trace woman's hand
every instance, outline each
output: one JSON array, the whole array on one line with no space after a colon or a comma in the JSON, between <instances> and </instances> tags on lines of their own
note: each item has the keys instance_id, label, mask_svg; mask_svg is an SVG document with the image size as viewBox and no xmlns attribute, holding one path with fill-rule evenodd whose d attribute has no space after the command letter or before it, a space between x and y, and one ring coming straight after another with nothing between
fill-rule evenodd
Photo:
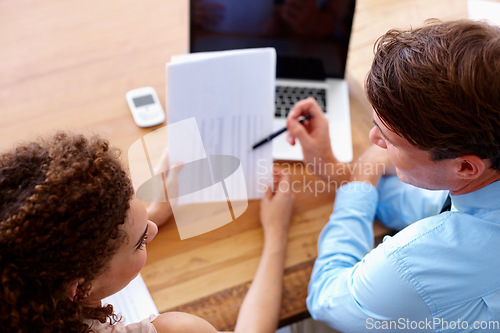
<instances>
[{"instance_id":1,"label":"woman's hand","mask_svg":"<svg viewBox=\"0 0 500 333\"><path fill-rule=\"evenodd\" d=\"M262 226L264 231L264 243L262 255L254 279L242 304L234 332L239 333L252 332L267 333L275 332L278 324L281 305L282 291L283 269L285 261L288 231L292 212L293 196L290 184L290 177L278 171L274 171L275 181L274 191L269 188L262 200L260 213Z\"/></svg>"},{"instance_id":2,"label":"woman's hand","mask_svg":"<svg viewBox=\"0 0 500 333\"><path fill-rule=\"evenodd\" d=\"M170 167L168 159L168 147L163 152L159 162L154 171L155 174L159 174L163 173L164 185L164 191L166 202L152 202L147 209L149 219L157 224L159 227L167 222L173 214L172 205L176 203L173 198L169 198L166 189L177 189L178 174L182 168L182 164L177 164Z\"/></svg>"},{"instance_id":3,"label":"woman's hand","mask_svg":"<svg viewBox=\"0 0 500 333\"><path fill-rule=\"evenodd\" d=\"M287 235L290 222L294 197L291 188L290 179L290 175L285 175L278 171L274 171L274 189L268 188L264 197L261 202L261 209L260 213L261 221L264 233L265 242L270 242L274 243L278 242L286 244Z\"/></svg>"}]
</instances>

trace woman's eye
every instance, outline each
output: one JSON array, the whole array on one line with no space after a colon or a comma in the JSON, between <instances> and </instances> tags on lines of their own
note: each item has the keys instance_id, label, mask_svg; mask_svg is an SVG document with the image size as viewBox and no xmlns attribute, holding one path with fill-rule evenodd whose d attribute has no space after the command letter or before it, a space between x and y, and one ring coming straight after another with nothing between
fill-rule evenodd
<instances>
[{"instance_id":1,"label":"woman's eye","mask_svg":"<svg viewBox=\"0 0 500 333\"><path fill-rule=\"evenodd\" d=\"M143 238L141 239L140 243L137 248L138 249L142 249L146 244L147 239L147 235L145 234Z\"/></svg>"}]
</instances>

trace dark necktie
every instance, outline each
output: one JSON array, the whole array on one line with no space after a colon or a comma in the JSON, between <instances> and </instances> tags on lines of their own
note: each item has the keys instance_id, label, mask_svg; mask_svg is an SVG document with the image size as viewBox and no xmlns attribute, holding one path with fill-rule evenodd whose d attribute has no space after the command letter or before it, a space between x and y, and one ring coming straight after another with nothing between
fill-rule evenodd
<instances>
[{"instance_id":1,"label":"dark necktie","mask_svg":"<svg viewBox=\"0 0 500 333\"><path fill-rule=\"evenodd\" d=\"M451 198L449 193L444 203L440 212L441 213L448 211L450 211L451 207Z\"/></svg>"}]
</instances>

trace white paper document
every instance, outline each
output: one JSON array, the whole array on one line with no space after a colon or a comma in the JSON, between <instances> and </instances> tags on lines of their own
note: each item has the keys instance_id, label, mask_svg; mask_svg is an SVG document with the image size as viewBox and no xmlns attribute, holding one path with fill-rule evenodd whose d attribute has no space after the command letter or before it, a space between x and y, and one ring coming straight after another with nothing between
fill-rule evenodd
<instances>
[{"instance_id":1,"label":"white paper document","mask_svg":"<svg viewBox=\"0 0 500 333\"><path fill-rule=\"evenodd\" d=\"M273 48L238 50L215 52L196 53L173 57L171 62L167 64L167 116L169 127L179 122L194 118L204 150L204 154L196 154L193 149L197 150L200 145L197 135L169 135L170 163L186 163L207 157L224 155L236 157L240 161L245 180L248 199L258 199L263 197L266 185L270 184L273 159L272 154L272 144L267 144L255 150L251 149L252 145L272 133L274 103L276 54ZM190 128L181 132L193 132Z\"/></svg>"},{"instance_id":2,"label":"white paper document","mask_svg":"<svg viewBox=\"0 0 500 333\"><path fill-rule=\"evenodd\" d=\"M125 287L125 288L114 294L102 300L102 304L113 304L114 312L122 316L122 322L128 325L129 324L143 320L153 314L159 314L159 313L143 280L140 274Z\"/></svg>"}]
</instances>

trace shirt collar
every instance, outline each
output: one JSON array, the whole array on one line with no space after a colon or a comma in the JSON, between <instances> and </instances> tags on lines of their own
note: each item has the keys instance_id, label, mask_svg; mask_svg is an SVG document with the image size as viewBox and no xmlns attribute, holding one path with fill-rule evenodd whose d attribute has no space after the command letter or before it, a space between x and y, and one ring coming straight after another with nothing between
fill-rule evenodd
<instances>
[{"instance_id":1,"label":"shirt collar","mask_svg":"<svg viewBox=\"0 0 500 333\"><path fill-rule=\"evenodd\" d=\"M500 209L500 181L496 181L475 191L469 193L458 195L451 195L452 202L453 208L461 212L466 213L470 213L474 211L481 210L486 210L491 211Z\"/></svg>"}]
</instances>

